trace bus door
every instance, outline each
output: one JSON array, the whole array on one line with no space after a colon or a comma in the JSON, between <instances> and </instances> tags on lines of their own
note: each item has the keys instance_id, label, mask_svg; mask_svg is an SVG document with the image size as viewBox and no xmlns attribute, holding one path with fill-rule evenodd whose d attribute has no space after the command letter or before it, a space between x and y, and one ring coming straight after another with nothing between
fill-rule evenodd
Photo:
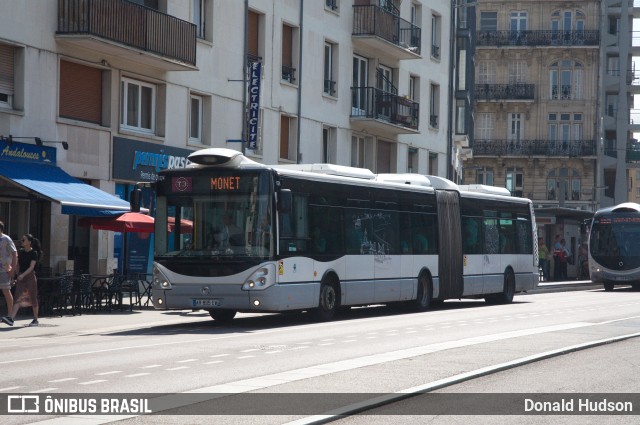
<instances>
[{"instance_id":1,"label":"bus door","mask_svg":"<svg viewBox=\"0 0 640 425\"><path fill-rule=\"evenodd\" d=\"M503 266L500 251L501 244L506 242L502 241L499 229L499 221L496 211L484 211L483 225L484 229L484 253L483 270L484 280L483 294L501 292L503 287Z\"/></svg>"},{"instance_id":2,"label":"bus door","mask_svg":"<svg viewBox=\"0 0 640 425\"><path fill-rule=\"evenodd\" d=\"M385 302L400 301L403 290L403 281L401 277L402 256L398 254L400 250L399 233L399 214L397 210L397 203L377 201L374 213L372 241L373 246L374 276L376 280L374 294L375 302Z\"/></svg>"},{"instance_id":3,"label":"bus door","mask_svg":"<svg viewBox=\"0 0 640 425\"><path fill-rule=\"evenodd\" d=\"M344 290L343 297L345 304L349 305L362 304L368 304L374 302L374 288L375 284L374 265L374 260L376 249L376 242L373 237L374 217L368 200L347 199L347 205L344 222L345 230L345 248L346 254L345 275L342 281Z\"/></svg>"},{"instance_id":4,"label":"bus door","mask_svg":"<svg viewBox=\"0 0 640 425\"><path fill-rule=\"evenodd\" d=\"M442 299L451 298L460 298L463 294L463 268L462 245L460 210L460 200L459 193L454 191L438 190L436 192L438 213L439 249L439 272L440 292L438 297Z\"/></svg>"}]
</instances>

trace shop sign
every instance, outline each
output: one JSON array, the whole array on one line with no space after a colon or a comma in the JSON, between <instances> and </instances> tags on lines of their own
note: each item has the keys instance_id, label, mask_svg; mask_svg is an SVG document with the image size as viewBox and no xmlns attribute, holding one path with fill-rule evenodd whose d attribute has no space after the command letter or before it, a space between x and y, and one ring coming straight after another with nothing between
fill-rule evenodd
<instances>
[{"instance_id":1,"label":"shop sign","mask_svg":"<svg viewBox=\"0 0 640 425\"><path fill-rule=\"evenodd\" d=\"M0 141L0 160L21 161L25 161L42 163L46 163L54 165L56 164L56 148L52 147L39 146L31 144L27 144L18 142L14 142L10 145L4 141Z\"/></svg>"},{"instance_id":2,"label":"shop sign","mask_svg":"<svg viewBox=\"0 0 640 425\"><path fill-rule=\"evenodd\" d=\"M161 145L117 137L113 137L113 178L130 181L143 182L153 182L157 181L159 172L164 169L185 168L189 163L187 157L194 151L190 150Z\"/></svg>"}]
</instances>

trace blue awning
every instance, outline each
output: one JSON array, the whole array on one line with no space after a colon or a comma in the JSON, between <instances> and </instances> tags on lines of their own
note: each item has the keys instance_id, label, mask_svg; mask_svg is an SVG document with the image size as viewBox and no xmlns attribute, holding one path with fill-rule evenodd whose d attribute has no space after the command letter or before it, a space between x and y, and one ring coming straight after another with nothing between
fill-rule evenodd
<instances>
[{"instance_id":1,"label":"blue awning","mask_svg":"<svg viewBox=\"0 0 640 425\"><path fill-rule=\"evenodd\" d=\"M71 214L91 216L104 216L120 214L131 209L128 202L74 178L58 167L47 163L33 163L18 161L9 161L1 160L0 165L0 176L10 180L27 191L34 192L45 198L61 204L63 214Z\"/></svg>"}]
</instances>

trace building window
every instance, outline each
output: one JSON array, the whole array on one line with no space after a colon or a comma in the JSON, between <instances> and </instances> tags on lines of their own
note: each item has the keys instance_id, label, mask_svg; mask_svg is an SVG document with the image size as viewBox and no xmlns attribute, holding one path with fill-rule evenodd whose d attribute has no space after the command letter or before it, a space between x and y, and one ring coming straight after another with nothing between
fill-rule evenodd
<instances>
[{"instance_id":1,"label":"building window","mask_svg":"<svg viewBox=\"0 0 640 425\"><path fill-rule=\"evenodd\" d=\"M371 137L357 136L352 136L351 155L351 166L373 170L374 164L374 145Z\"/></svg>"},{"instance_id":2,"label":"building window","mask_svg":"<svg viewBox=\"0 0 640 425\"><path fill-rule=\"evenodd\" d=\"M568 141L579 141L583 139L583 115L580 113L550 113L548 116L548 139L552 141L560 141L564 143L559 147L562 149L568 149Z\"/></svg>"},{"instance_id":3,"label":"building window","mask_svg":"<svg viewBox=\"0 0 640 425\"><path fill-rule=\"evenodd\" d=\"M519 197L523 197L523 180L524 176L523 172L521 168L511 168L506 170L505 187L510 191L512 196Z\"/></svg>"},{"instance_id":4,"label":"building window","mask_svg":"<svg viewBox=\"0 0 640 425\"><path fill-rule=\"evenodd\" d=\"M429 155L429 169L428 171L430 175L432 175L437 176L438 174L439 167L438 166L439 157L437 153L430 152Z\"/></svg>"},{"instance_id":5,"label":"building window","mask_svg":"<svg viewBox=\"0 0 640 425\"><path fill-rule=\"evenodd\" d=\"M338 55L337 50L337 46L329 42L325 42L324 47L324 76L323 93L332 96L336 96L336 87L337 65L337 59Z\"/></svg>"},{"instance_id":6,"label":"building window","mask_svg":"<svg viewBox=\"0 0 640 425\"><path fill-rule=\"evenodd\" d=\"M377 160L376 169L371 171L378 173L392 173L396 172L396 158L397 160L396 149L397 145L394 143L378 140L377 145L377 154L376 156Z\"/></svg>"},{"instance_id":7,"label":"building window","mask_svg":"<svg viewBox=\"0 0 640 425\"><path fill-rule=\"evenodd\" d=\"M15 81L14 80L15 58L15 47L0 44L0 107L11 108L13 107L13 101Z\"/></svg>"},{"instance_id":8,"label":"building window","mask_svg":"<svg viewBox=\"0 0 640 425\"><path fill-rule=\"evenodd\" d=\"M203 39L205 38L206 27L205 26L205 0L192 0L192 21L196 27L196 37Z\"/></svg>"},{"instance_id":9,"label":"building window","mask_svg":"<svg viewBox=\"0 0 640 425\"><path fill-rule=\"evenodd\" d=\"M407 168L407 172L410 173L416 173L418 172L419 158L418 154L418 150L417 148L409 147L408 149Z\"/></svg>"},{"instance_id":10,"label":"building window","mask_svg":"<svg viewBox=\"0 0 640 425\"><path fill-rule=\"evenodd\" d=\"M88 67L77 63L60 60L60 67L59 98L59 116L65 118L88 122L98 124L102 124L102 70L97 68Z\"/></svg>"},{"instance_id":11,"label":"building window","mask_svg":"<svg viewBox=\"0 0 640 425\"><path fill-rule=\"evenodd\" d=\"M203 107L203 100L202 96L194 95L192 94L190 97L190 122L189 141L196 143L202 143L202 129Z\"/></svg>"},{"instance_id":12,"label":"building window","mask_svg":"<svg viewBox=\"0 0 640 425\"><path fill-rule=\"evenodd\" d=\"M553 100L571 100L582 99L583 93L583 80L584 70L580 63L567 60L562 60L552 64L550 68L550 98Z\"/></svg>"},{"instance_id":13,"label":"building window","mask_svg":"<svg viewBox=\"0 0 640 425\"><path fill-rule=\"evenodd\" d=\"M481 168L476 171L476 183L479 184L491 186L495 185L494 184L494 174L492 169L490 168Z\"/></svg>"},{"instance_id":14,"label":"building window","mask_svg":"<svg viewBox=\"0 0 640 425\"><path fill-rule=\"evenodd\" d=\"M527 12L521 11L514 11L510 13L509 29L510 31L510 42L513 44L519 44L520 38L521 33L527 30Z\"/></svg>"},{"instance_id":15,"label":"building window","mask_svg":"<svg viewBox=\"0 0 640 425\"><path fill-rule=\"evenodd\" d=\"M297 29L289 25L283 24L282 31L282 80L292 84L296 83L296 66L295 68L297 53L296 45L297 33Z\"/></svg>"},{"instance_id":16,"label":"building window","mask_svg":"<svg viewBox=\"0 0 640 425\"><path fill-rule=\"evenodd\" d=\"M478 113L476 122L475 131L475 139L480 140L490 140L494 139L494 134L495 128L496 118L494 113Z\"/></svg>"},{"instance_id":17,"label":"building window","mask_svg":"<svg viewBox=\"0 0 640 425\"><path fill-rule=\"evenodd\" d=\"M430 97L430 114L429 125L434 128L439 128L439 106L440 100L439 85L431 84Z\"/></svg>"},{"instance_id":18,"label":"building window","mask_svg":"<svg viewBox=\"0 0 640 425\"><path fill-rule=\"evenodd\" d=\"M337 12L339 11L339 4L340 0L325 0L325 8L332 11Z\"/></svg>"},{"instance_id":19,"label":"building window","mask_svg":"<svg viewBox=\"0 0 640 425\"><path fill-rule=\"evenodd\" d=\"M280 150L279 155L280 159L292 161L296 161L297 157L297 148L296 144L297 128L297 119L294 117L290 117L285 115L281 115L280 122Z\"/></svg>"},{"instance_id":20,"label":"building window","mask_svg":"<svg viewBox=\"0 0 640 425\"><path fill-rule=\"evenodd\" d=\"M323 143L322 162L327 163L336 164L337 150L337 129L333 127L324 126L322 130L322 139Z\"/></svg>"},{"instance_id":21,"label":"building window","mask_svg":"<svg viewBox=\"0 0 640 425\"><path fill-rule=\"evenodd\" d=\"M507 137L507 140L512 141L518 141L522 140L523 136L523 119L522 114L518 113L509 113L508 116L509 117Z\"/></svg>"},{"instance_id":22,"label":"building window","mask_svg":"<svg viewBox=\"0 0 640 425\"><path fill-rule=\"evenodd\" d=\"M123 129L153 133L155 129L156 93L156 86L151 84L127 78L123 78L121 84L121 125Z\"/></svg>"},{"instance_id":23,"label":"building window","mask_svg":"<svg viewBox=\"0 0 640 425\"><path fill-rule=\"evenodd\" d=\"M247 30L247 51L249 62L253 62L257 61L261 59L260 54L260 25L261 15L253 11L249 11L247 17L247 21L248 25Z\"/></svg>"},{"instance_id":24,"label":"building window","mask_svg":"<svg viewBox=\"0 0 640 425\"><path fill-rule=\"evenodd\" d=\"M564 193L564 200L570 200L579 201L581 194L581 180L579 172L576 170L564 168L561 168L556 170L552 170L549 174L547 180L547 200L561 200Z\"/></svg>"},{"instance_id":25,"label":"building window","mask_svg":"<svg viewBox=\"0 0 640 425\"><path fill-rule=\"evenodd\" d=\"M431 22L432 26L431 31L431 56L436 59L440 58L441 52L440 54L441 39L440 41L441 35L441 17L434 14L432 17Z\"/></svg>"},{"instance_id":26,"label":"building window","mask_svg":"<svg viewBox=\"0 0 640 425\"><path fill-rule=\"evenodd\" d=\"M455 133L459 135L467 134L466 127L466 101L463 99L456 99L456 104L455 127Z\"/></svg>"},{"instance_id":27,"label":"building window","mask_svg":"<svg viewBox=\"0 0 640 425\"><path fill-rule=\"evenodd\" d=\"M527 83L528 77L528 69L526 61L515 61L509 63L508 69L509 73L508 82L510 84L518 84Z\"/></svg>"},{"instance_id":28,"label":"building window","mask_svg":"<svg viewBox=\"0 0 640 425\"><path fill-rule=\"evenodd\" d=\"M496 61L481 61L478 63L477 72L478 73L477 80L478 84L495 84L496 80Z\"/></svg>"},{"instance_id":29,"label":"building window","mask_svg":"<svg viewBox=\"0 0 640 425\"><path fill-rule=\"evenodd\" d=\"M497 22L497 12L480 12L480 31L498 31Z\"/></svg>"}]
</instances>

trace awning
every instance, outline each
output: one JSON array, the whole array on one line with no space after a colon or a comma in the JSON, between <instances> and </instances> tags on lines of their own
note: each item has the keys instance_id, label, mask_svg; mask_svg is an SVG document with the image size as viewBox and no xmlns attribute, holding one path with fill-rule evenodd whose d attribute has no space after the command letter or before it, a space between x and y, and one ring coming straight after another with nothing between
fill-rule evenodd
<instances>
[{"instance_id":1,"label":"awning","mask_svg":"<svg viewBox=\"0 0 640 425\"><path fill-rule=\"evenodd\" d=\"M11 181L25 190L36 193L45 198L61 204L63 214L70 214L92 216L108 216L131 210L128 202L83 182L71 176L57 166L44 163L33 163L18 161L4 161L0 162L0 176Z\"/></svg>"}]
</instances>

